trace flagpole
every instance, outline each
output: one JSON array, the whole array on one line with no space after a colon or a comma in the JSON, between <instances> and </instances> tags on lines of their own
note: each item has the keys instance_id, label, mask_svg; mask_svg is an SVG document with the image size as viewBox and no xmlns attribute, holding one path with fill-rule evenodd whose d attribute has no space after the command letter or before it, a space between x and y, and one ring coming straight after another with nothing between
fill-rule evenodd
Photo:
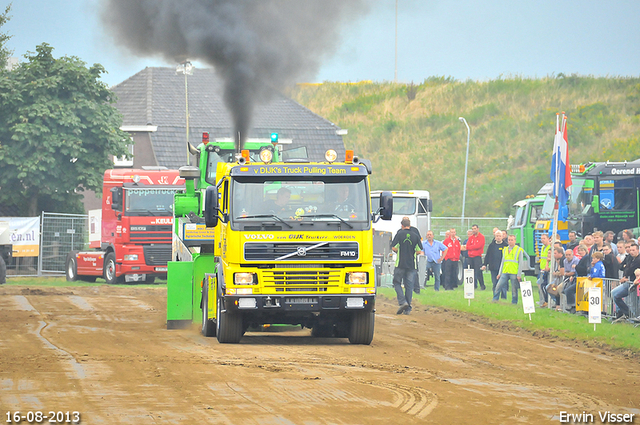
<instances>
[{"instance_id":1,"label":"flagpole","mask_svg":"<svg viewBox=\"0 0 640 425\"><path fill-rule=\"evenodd\" d=\"M556 241L555 236L557 232L559 205L558 195L559 177L559 166L560 154L557 150L556 144L560 130L559 117L559 112L556 115L556 131L554 139L554 151L552 157L555 155L555 160L553 164L555 168L554 201L554 206L552 223L552 227L550 255L550 267L548 284L552 282L553 273L555 269L554 245ZM547 302L550 300L543 300Z\"/></svg>"}]
</instances>

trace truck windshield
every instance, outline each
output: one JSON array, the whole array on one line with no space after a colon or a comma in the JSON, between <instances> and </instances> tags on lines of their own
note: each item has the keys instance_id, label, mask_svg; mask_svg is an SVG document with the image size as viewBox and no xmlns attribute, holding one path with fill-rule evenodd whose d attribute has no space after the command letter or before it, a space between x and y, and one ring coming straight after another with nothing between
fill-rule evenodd
<instances>
[{"instance_id":1,"label":"truck windshield","mask_svg":"<svg viewBox=\"0 0 640 425\"><path fill-rule=\"evenodd\" d=\"M518 206L516 211L514 224L513 227L520 227L524 226L525 222L525 218L526 206Z\"/></svg>"},{"instance_id":2,"label":"truck windshield","mask_svg":"<svg viewBox=\"0 0 640 425\"><path fill-rule=\"evenodd\" d=\"M416 198L412 197L399 197L393 196L393 215L402 215L404 216L413 215L416 213ZM380 200L379 195L371 198L372 204L372 211L375 212L379 207Z\"/></svg>"},{"instance_id":3,"label":"truck windshield","mask_svg":"<svg viewBox=\"0 0 640 425\"><path fill-rule=\"evenodd\" d=\"M173 213L173 204L175 189L163 189L143 188L139 189L125 188L125 215L130 216L143 216L147 215L160 216L171 216Z\"/></svg>"},{"instance_id":4,"label":"truck windshield","mask_svg":"<svg viewBox=\"0 0 640 425\"><path fill-rule=\"evenodd\" d=\"M570 192L571 192L569 204L569 217L575 218L583 214L585 207L591 205L593 197L593 185L586 185L586 179L573 178L573 183Z\"/></svg>"},{"instance_id":5,"label":"truck windshield","mask_svg":"<svg viewBox=\"0 0 640 425\"><path fill-rule=\"evenodd\" d=\"M220 149L216 151L209 152L207 166L206 176L205 180L210 184L215 185L217 163L232 163L236 161L236 154L235 149ZM250 158L252 163L259 162L259 150L250 150L249 152Z\"/></svg>"},{"instance_id":6,"label":"truck windshield","mask_svg":"<svg viewBox=\"0 0 640 425\"><path fill-rule=\"evenodd\" d=\"M297 222L301 225L308 225L315 222L340 223L364 223L369 224L370 212L368 201L368 192L365 180L357 182L329 182L317 180L315 181L279 181L245 182L234 181L233 185L232 220L235 224L247 224L257 221L271 224L288 223L287 227ZM336 230L324 228L315 230Z\"/></svg>"},{"instance_id":7,"label":"truck windshield","mask_svg":"<svg viewBox=\"0 0 640 425\"><path fill-rule=\"evenodd\" d=\"M586 206L591 204L592 196L592 186L586 185L586 179L579 177L572 177L572 186L570 187L569 212L570 217L574 218L582 214ZM543 219L552 219L555 200L553 193L546 195L540 218Z\"/></svg>"}]
</instances>

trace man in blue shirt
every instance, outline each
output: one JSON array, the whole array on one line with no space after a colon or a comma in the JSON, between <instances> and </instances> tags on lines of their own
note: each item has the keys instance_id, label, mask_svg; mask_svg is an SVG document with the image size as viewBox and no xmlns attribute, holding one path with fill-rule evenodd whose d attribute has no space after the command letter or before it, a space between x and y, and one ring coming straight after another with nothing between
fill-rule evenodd
<instances>
[{"instance_id":1,"label":"man in blue shirt","mask_svg":"<svg viewBox=\"0 0 640 425\"><path fill-rule=\"evenodd\" d=\"M442 262L446 254L448 249L441 241L434 240L434 233L430 229L426 234L426 239L423 243L423 248L427 261L427 272L430 268L434 276L435 281L434 286L435 291L439 291L440 286L441 268Z\"/></svg>"}]
</instances>

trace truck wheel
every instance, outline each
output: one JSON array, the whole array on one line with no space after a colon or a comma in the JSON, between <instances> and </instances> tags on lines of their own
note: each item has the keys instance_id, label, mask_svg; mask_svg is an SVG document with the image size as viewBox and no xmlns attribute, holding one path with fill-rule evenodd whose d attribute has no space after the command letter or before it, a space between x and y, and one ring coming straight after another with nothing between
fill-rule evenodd
<instances>
[{"instance_id":1,"label":"truck wheel","mask_svg":"<svg viewBox=\"0 0 640 425\"><path fill-rule=\"evenodd\" d=\"M0 284L2 284L6 283L6 264L3 257L2 256L1 252L0 254Z\"/></svg>"},{"instance_id":2,"label":"truck wheel","mask_svg":"<svg viewBox=\"0 0 640 425\"><path fill-rule=\"evenodd\" d=\"M232 313L229 311L223 311L223 307L222 305L223 301L222 297L218 297L217 308L216 334L217 338L220 343L238 343L243 334L243 330L242 315L238 313Z\"/></svg>"},{"instance_id":3,"label":"truck wheel","mask_svg":"<svg viewBox=\"0 0 640 425\"><path fill-rule=\"evenodd\" d=\"M371 312L354 312L351 321L350 333L348 337L351 344L358 344L369 345L373 339L374 331L375 315L373 311Z\"/></svg>"},{"instance_id":4,"label":"truck wheel","mask_svg":"<svg viewBox=\"0 0 640 425\"><path fill-rule=\"evenodd\" d=\"M76 281L78 277L77 274L77 266L76 253L77 252L73 251L68 254L66 261L66 268L65 266L66 274L66 280L70 282Z\"/></svg>"},{"instance_id":5,"label":"truck wheel","mask_svg":"<svg viewBox=\"0 0 640 425\"><path fill-rule=\"evenodd\" d=\"M145 279L145 283L148 284L154 284L155 280L155 276L151 276L147 275Z\"/></svg>"},{"instance_id":6,"label":"truck wheel","mask_svg":"<svg viewBox=\"0 0 640 425\"><path fill-rule=\"evenodd\" d=\"M201 331L203 336L208 337L212 337L216 336L216 323L212 320L208 318L208 286L205 282L203 285L202 298L202 327Z\"/></svg>"},{"instance_id":7,"label":"truck wheel","mask_svg":"<svg viewBox=\"0 0 640 425\"><path fill-rule=\"evenodd\" d=\"M121 282L122 279L118 279L116 276L116 266L115 255L112 251L106 255L104 265L104 269L103 276L107 284L115 284Z\"/></svg>"}]
</instances>

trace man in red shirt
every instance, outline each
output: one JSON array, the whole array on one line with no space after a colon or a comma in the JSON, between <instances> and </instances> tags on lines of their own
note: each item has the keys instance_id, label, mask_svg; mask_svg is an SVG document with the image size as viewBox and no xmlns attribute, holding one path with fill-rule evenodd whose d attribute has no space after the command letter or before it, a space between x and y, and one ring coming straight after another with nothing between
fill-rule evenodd
<instances>
[{"instance_id":1,"label":"man in red shirt","mask_svg":"<svg viewBox=\"0 0 640 425\"><path fill-rule=\"evenodd\" d=\"M485 237L479 232L479 228L477 224L471 226L472 234L469 238L466 245L462 246L462 248L467 250L469 260L468 261L468 266L474 270L475 279L473 287L477 289L479 283L481 291L485 289L483 274L481 269L482 265L482 256L485 245Z\"/></svg>"},{"instance_id":2,"label":"man in red shirt","mask_svg":"<svg viewBox=\"0 0 640 425\"><path fill-rule=\"evenodd\" d=\"M458 271L461 245L459 240L456 235L456 231L453 227L449 232L449 236L442 242L447 248L447 252L443 264L443 284L445 290L452 290L458 286Z\"/></svg>"}]
</instances>

